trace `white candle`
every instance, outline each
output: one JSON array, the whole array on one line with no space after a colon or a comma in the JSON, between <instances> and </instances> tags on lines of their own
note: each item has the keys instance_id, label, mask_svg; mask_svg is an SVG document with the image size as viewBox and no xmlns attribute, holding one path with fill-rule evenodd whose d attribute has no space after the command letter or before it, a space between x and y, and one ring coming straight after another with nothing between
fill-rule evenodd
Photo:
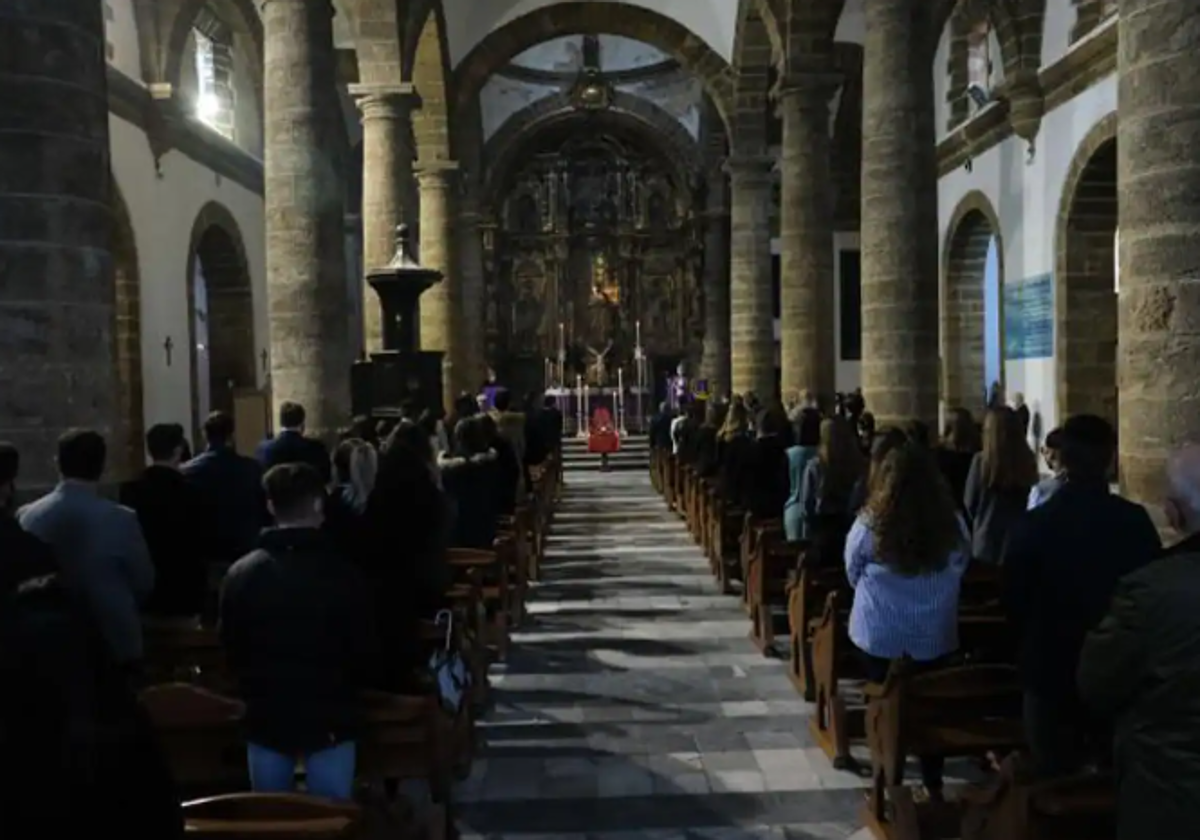
<instances>
[{"instance_id":1,"label":"white candle","mask_svg":"<svg viewBox=\"0 0 1200 840\"><path fill-rule=\"evenodd\" d=\"M618 379L618 391L623 393L623 368L619 367L617 381Z\"/></svg>"},{"instance_id":2,"label":"white candle","mask_svg":"<svg viewBox=\"0 0 1200 840\"><path fill-rule=\"evenodd\" d=\"M565 327L564 323L560 321L559 326L559 332L560 336L559 345L559 350L560 356L564 353L565 347Z\"/></svg>"},{"instance_id":3,"label":"white candle","mask_svg":"<svg viewBox=\"0 0 1200 840\"><path fill-rule=\"evenodd\" d=\"M635 344L639 349L641 345L641 330L640 319L635 324Z\"/></svg>"}]
</instances>

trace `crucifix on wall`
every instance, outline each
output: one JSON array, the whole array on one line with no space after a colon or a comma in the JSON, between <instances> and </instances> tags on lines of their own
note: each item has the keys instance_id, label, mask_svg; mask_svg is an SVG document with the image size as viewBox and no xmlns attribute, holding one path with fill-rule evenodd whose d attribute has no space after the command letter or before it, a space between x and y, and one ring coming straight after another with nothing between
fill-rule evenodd
<instances>
[{"instance_id":1,"label":"crucifix on wall","mask_svg":"<svg viewBox=\"0 0 1200 840\"><path fill-rule=\"evenodd\" d=\"M165 360L168 367L172 367L173 357L173 352L174 346L173 339L168 335L163 343L163 347L165 354Z\"/></svg>"}]
</instances>

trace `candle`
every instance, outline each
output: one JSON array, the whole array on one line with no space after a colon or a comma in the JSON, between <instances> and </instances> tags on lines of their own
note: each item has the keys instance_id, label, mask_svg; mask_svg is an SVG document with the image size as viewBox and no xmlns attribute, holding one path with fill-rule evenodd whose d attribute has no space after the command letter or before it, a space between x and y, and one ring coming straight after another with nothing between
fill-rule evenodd
<instances>
[{"instance_id":1,"label":"candle","mask_svg":"<svg viewBox=\"0 0 1200 840\"><path fill-rule=\"evenodd\" d=\"M559 325L559 350L560 356L565 351L565 327L564 323L560 321Z\"/></svg>"},{"instance_id":2,"label":"candle","mask_svg":"<svg viewBox=\"0 0 1200 840\"><path fill-rule=\"evenodd\" d=\"M617 372L618 374L617 379L618 387L618 391L623 394L623 368L619 367Z\"/></svg>"},{"instance_id":3,"label":"candle","mask_svg":"<svg viewBox=\"0 0 1200 840\"><path fill-rule=\"evenodd\" d=\"M635 324L635 344L639 349L641 345L641 324L639 319Z\"/></svg>"}]
</instances>

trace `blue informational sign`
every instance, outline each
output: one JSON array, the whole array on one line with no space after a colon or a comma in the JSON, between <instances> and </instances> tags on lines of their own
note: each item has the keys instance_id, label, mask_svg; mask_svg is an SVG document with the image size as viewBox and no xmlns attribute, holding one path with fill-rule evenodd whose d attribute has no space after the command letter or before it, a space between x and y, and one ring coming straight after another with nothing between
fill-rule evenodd
<instances>
[{"instance_id":1,"label":"blue informational sign","mask_svg":"<svg viewBox=\"0 0 1200 840\"><path fill-rule=\"evenodd\" d=\"M1054 353L1054 296L1053 275L1046 273L1003 285L1004 326L1004 358L1009 361L1052 358Z\"/></svg>"}]
</instances>

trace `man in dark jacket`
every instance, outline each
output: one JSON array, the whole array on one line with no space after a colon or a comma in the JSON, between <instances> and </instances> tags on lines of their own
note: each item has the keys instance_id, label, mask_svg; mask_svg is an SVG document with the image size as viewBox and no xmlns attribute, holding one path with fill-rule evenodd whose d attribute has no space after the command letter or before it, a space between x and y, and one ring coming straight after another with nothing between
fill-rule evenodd
<instances>
[{"instance_id":1,"label":"man in dark jacket","mask_svg":"<svg viewBox=\"0 0 1200 840\"><path fill-rule=\"evenodd\" d=\"M1165 507L1172 527L1185 537L1155 562L1121 579L1107 616L1087 638L1079 661L1078 678L1080 694L1092 713L1115 722L1115 751L1119 798L1118 802L1119 840L1188 840L1200 836L1200 815L1193 806L1200 797L1200 733L1194 724L1200 713L1200 680L1200 537L1200 447L1191 446L1174 455L1168 467L1169 489Z\"/></svg>"},{"instance_id":2,"label":"man in dark jacket","mask_svg":"<svg viewBox=\"0 0 1200 840\"><path fill-rule=\"evenodd\" d=\"M292 790L297 757L303 755L309 793L349 801L352 793L360 718L359 693L371 684L376 658L368 592L358 567L336 552L336 546L321 528L326 484L313 468L305 464L287 464L272 468L264 478L265 493L278 526L262 533L259 548L234 564L223 582L220 604L220 637L246 706L246 725L251 782L255 791L276 792Z\"/></svg>"},{"instance_id":3,"label":"man in dark jacket","mask_svg":"<svg viewBox=\"0 0 1200 840\"><path fill-rule=\"evenodd\" d=\"M675 416L668 403L664 401L660 404L658 412L651 418L649 434L651 447L666 452L672 452L671 426Z\"/></svg>"},{"instance_id":4,"label":"man in dark jacket","mask_svg":"<svg viewBox=\"0 0 1200 840\"><path fill-rule=\"evenodd\" d=\"M1026 514L1011 528L1003 557L1004 593L1008 616L1018 635L1018 661L1024 692L1024 721L1035 773L1045 777L1061 776L1076 771L1085 759L1083 746L1090 729L1076 689L1075 674L1085 636L1104 617L1118 579L1150 562L1162 548L1157 531L1144 507L1110 493L1106 474L1115 454L1115 434L1107 421L1095 416L1081 415L1070 418L1062 427L1061 464L1066 482L1045 504Z\"/></svg>"},{"instance_id":5,"label":"man in dark jacket","mask_svg":"<svg viewBox=\"0 0 1200 840\"><path fill-rule=\"evenodd\" d=\"M152 463L139 477L120 486L120 503L136 512L155 570L154 588L143 609L147 614L166 617L187 617L200 615L205 605L208 583L207 559L203 544L196 533L209 533L212 526L211 513L201 493L185 479L180 469L185 439L182 428L175 424L156 424L146 432L146 448Z\"/></svg>"},{"instance_id":6,"label":"man in dark jacket","mask_svg":"<svg viewBox=\"0 0 1200 840\"><path fill-rule=\"evenodd\" d=\"M265 472L275 466L291 463L304 463L315 469L327 485L331 480L331 462L328 448L319 440L307 437L305 433L306 412L302 405L294 402L286 401L280 405L279 416L280 431L272 438L263 441L258 447L256 456Z\"/></svg>"},{"instance_id":7,"label":"man in dark jacket","mask_svg":"<svg viewBox=\"0 0 1200 840\"><path fill-rule=\"evenodd\" d=\"M254 459L241 455L234 449L234 420L228 413L218 411L212 413L203 424L207 446L206 450L183 466L182 472L189 484L197 489L211 515L209 522L210 532L207 536L193 528L189 531L203 543L209 559L223 565L230 564L254 549L260 531L268 521L262 485L262 470Z\"/></svg>"}]
</instances>

